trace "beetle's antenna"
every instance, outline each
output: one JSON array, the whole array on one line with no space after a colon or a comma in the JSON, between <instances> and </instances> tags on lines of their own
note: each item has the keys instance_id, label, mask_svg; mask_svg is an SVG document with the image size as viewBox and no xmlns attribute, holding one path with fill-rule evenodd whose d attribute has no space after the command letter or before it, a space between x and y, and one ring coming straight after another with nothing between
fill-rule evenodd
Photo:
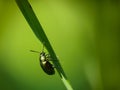
<instances>
[{"instance_id":1,"label":"beetle's antenna","mask_svg":"<svg viewBox=\"0 0 120 90\"><path fill-rule=\"evenodd\" d=\"M41 53L38 51L30 50L30 52Z\"/></svg>"}]
</instances>

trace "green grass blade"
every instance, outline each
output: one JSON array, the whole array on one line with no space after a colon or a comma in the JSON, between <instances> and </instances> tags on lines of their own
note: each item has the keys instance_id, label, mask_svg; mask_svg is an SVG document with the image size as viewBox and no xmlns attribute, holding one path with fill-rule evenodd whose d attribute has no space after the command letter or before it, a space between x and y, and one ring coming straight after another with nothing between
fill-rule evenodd
<instances>
[{"instance_id":1,"label":"green grass blade","mask_svg":"<svg viewBox=\"0 0 120 90\"><path fill-rule=\"evenodd\" d=\"M65 72L64 74L64 70L63 70L61 65L57 57L56 56L56 55L47 37L44 31L37 18L31 6L28 1L29 0L15 0L18 6L25 18L32 29L32 30L36 36L41 42L42 43L43 43L50 55L53 60L52 61L55 66L55 67L61 78L63 82L67 89L68 90L73 90L71 85L70 85L68 81Z\"/></svg>"}]
</instances>

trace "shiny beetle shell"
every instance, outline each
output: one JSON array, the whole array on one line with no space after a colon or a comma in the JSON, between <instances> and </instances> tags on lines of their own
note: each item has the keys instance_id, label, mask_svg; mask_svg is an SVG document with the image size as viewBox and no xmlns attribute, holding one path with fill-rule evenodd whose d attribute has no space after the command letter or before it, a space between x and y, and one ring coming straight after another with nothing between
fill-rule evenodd
<instances>
[{"instance_id":1,"label":"shiny beetle shell","mask_svg":"<svg viewBox=\"0 0 120 90\"><path fill-rule=\"evenodd\" d=\"M46 56L48 55L44 54L46 53L42 51L40 54L40 59L39 57L40 61L40 64L44 72L48 74L48 75L52 75L55 74L55 71L53 66L49 61L48 59L50 58Z\"/></svg>"}]
</instances>

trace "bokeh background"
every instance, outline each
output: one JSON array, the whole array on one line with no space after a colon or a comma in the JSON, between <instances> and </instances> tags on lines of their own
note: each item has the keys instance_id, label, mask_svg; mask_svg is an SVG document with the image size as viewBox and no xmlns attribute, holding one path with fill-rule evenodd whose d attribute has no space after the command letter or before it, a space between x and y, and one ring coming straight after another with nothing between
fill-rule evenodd
<instances>
[{"instance_id":1,"label":"bokeh background","mask_svg":"<svg viewBox=\"0 0 120 90\"><path fill-rule=\"evenodd\" d=\"M70 82L74 89L75 90L120 90L120 0L60 0L29 0L38 18L56 53L59 58L64 70L67 75ZM39 54L29 52L32 48L33 50L42 51L42 45L36 37L29 26L16 4L14 0L0 0L0 90L66 90L57 72L54 76L49 76L44 73L39 65Z\"/></svg>"}]
</instances>

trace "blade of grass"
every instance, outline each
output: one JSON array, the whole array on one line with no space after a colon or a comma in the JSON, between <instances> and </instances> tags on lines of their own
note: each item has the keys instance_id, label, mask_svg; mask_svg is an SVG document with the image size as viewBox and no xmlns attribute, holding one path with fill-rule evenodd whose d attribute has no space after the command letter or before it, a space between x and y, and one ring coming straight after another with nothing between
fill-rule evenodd
<instances>
[{"instance_id":1,"label":"blade of grass","mask_svg":"<svg viewBox=\"0 0 120 90\"><path fill-rule=\"evenodd\" d=\"M31 6L28 1L29 0L15 0L19 8L27 21L30 26L32 30L36 36L41 42L42 43L43 43L50 55L53 60L52 61L55 66L55 67L61 78L63 82L67 89L68 90L73 90L73 89L69 82L68 81L67 77L63 69L62 68L62 67L53 49L44 31L37 18Z\"/></svg>"}]
</instances>

